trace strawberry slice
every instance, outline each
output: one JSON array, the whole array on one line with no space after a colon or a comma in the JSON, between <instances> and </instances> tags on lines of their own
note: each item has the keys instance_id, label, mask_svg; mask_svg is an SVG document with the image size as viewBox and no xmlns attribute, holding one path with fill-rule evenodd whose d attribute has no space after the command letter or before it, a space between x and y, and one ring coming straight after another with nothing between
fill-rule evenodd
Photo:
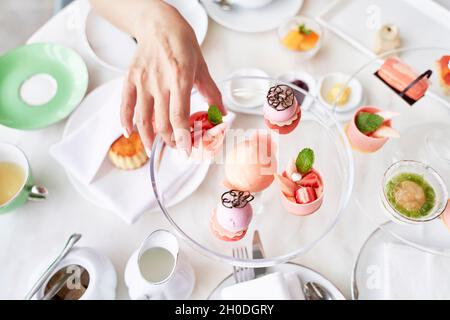
<instances>
[{"instance_id":1,"label":"strawberry slice","mask_svg":"<svg viewBox=\"0 0 450 320\"><path fill-rule=\"evenodd\" d=\"M204 111L200 111L191 115L189 121L190 126L191 134L192 145L195 147L198 147L201 140L206 131L214 127L214 123L213 125L208 119L208 112Z\"/></svg>"},{"instance_id":2,"label":"strawberry slice","mask_svg":"<svg viewBox=\"0 0 450 320\"><path fill-rule=\"evenodd\" d=\"M307 204L313 202L318 199L314 188L310 187L300 187L296 192L295 198L297 203L302 204Z\"/></svg>"},{"instance_id":3,"label":"strawberry slice","mask_svg":"<svg viewBox=\"0 0 450 320\"><path fill-rule=\"evenodd\" d=\"M281 175L275 174L274 176L276 181L279 183L281 190L284 195L288 197L294 197L295 195L295 191L297 187L297 185L293 182L287 178Z\"/></svg>"},{"instance_id":4,"label":"strawberry slice","mask_svg":"<svg viewBox=\"0 0 450 320\"><path fill-rule=\"evenodd\" d=\"M303 177L301 181L299 182L300 186L305 187L318 188L320 185L320 180L317 174L313 172L311 172Z\"/></svg>"}]
</instances>

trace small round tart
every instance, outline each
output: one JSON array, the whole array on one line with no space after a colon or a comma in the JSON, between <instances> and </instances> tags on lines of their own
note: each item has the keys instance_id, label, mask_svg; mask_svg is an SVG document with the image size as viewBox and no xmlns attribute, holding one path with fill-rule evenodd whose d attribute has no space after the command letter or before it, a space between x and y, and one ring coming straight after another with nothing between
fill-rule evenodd
<instances>
[{"instance_id":1,"label":"small round tart","mask_svg":"<svg viewBox=\"0 0 450 320\"><path fill-rule=\"evenodd\" d=\"M148 157L146 153L143 145L139 135L137 132L133 132L129 138L122 136L115 141L112 145L108 153L109 158L115 167L122 170L132 170L137 169L141 167L148 161Z\"/></svg>"},{"instance_id":2,"label":"small round tart","mask_svg":"<svg viewBox=\"0 0 450 320\"><path fill-rule=\"evenodd\" d=\"M395 211L404 216L410 219L421 219L427 217L433 209L436 201L436 197L434 189L430 185L422 176L412 173L403 173L392 178L388 183L386 187L386 192L388 201Z\"/></svg>"},{"instance_id":3,"label":"small round tart","mask_svg":"<svg viewBox=\"0 0 450 320\"><path fill-rule=\"evenodd\" d=\"M296 116L284 123L275 123L271 121L266 118L264 118L265 123L268 128L272 130L277 130L279 134L284 135L288 134L295 130L297 127L301 119L301 110L299 107Z\"/></svg>"},{"instance_id":4,"label":"small round tart","mask_svg":"<svg viewBox=\"0 0 450 320\"><path fill-rule=\"evenodd\" d=\"M225 241L232 242L241 240L246 235L247 231L247 229L237 232L232 232L227 230L220 225L217 221L217 219L216 210L213 210L213 214L210 219L210 227L213 234L219 239Z\"/></svg>"}]
</instances>

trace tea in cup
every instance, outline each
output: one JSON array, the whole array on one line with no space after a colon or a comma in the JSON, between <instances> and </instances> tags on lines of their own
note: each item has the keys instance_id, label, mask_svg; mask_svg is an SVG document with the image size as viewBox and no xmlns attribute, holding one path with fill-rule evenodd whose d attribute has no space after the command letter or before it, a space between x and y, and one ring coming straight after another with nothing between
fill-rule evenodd
<instances>
[{"instance_id":1,"label":"tea in cup","mask_svg":"<svg viewBox=\"0 0 450 320\"><path fill-rule=\"evenodd\" d=\"M47 195L47 190L43 187L34 186L34 181L28 161L25 155L20 149L13 145L5 143L0 143L0 214L10 212L24 204L28 200L38 200L45 199Z\"/></svg>"}]
</instances>

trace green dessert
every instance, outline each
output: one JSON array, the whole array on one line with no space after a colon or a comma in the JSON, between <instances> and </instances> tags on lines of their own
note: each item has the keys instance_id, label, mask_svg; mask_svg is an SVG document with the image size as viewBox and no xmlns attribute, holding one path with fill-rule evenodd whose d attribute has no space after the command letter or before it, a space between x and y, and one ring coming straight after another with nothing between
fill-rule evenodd
<instances>
[{"instance_id":1,"label":"green dessert","mask_svg":"<svg viewBox=\"0 0 450 320\"><path fill-rule=\"evenodd\" d=\"M424 178L420 175L412 173L403 173L396 176L389 181L386 186L386 193L388 201L395 210L406 217L413 219L420 219L426 217L434 207L436 194L434 190Z\"/></svg>"}]
</instances>

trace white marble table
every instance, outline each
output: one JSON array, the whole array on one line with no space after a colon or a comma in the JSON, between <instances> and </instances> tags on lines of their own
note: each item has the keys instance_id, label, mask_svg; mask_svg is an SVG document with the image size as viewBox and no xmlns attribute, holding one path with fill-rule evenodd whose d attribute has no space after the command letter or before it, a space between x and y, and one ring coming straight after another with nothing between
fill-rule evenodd
<instances>
[{"instance_id":1,"label":"white marble table","mask_svg":"<svg viewBox=\"0 0 450 320\"><path fill-rule=\"evenodd\" d=\"M118 283L117 298L126 300L128 296L123 279L123 272L127 259L140 243L152 230L171 227L162 214L145 214L135 225L129 226L113 213L100 209L84 199L73 187L62 169L49 155L49 146L60 140L65 122L40 130L26 133L0 126L0 140L19 145L28 155L38 183L45 185L51 190L49 200L43 203L29 203L15 212L0 217L0 299L21 299L28 289L30 275L43 260L58 252L69 235L75 231L83 234L81 245L98 248L111 259L118 273ZM350 72L367 61L366 57L332 34L327 32L324 46L314 59L305 63L299 63L279 45L276 31L257 34L244 34L228 30L210 20L209 32L202 48L210 69L215 79L225 78L232 70L243 67L256 67L265 69L272 77L297 67L319 76L332 71ZM349 207L334 230L306 255L295 260L327 276L349 298L352 267L360 246L376 225L365 217ZM82 43L80 24L75 17L80 4L85 0L78 0L52 19L33 35L28 42L55 42L71 47L81 54L88 66L90 78L89 90L121 75L97 65ZM217 284L232 271L230 267L207 258L183 244L184 248L189 254L199 278L192 299L204 299ZM315 16L330 1L324 0L306 0L300 14Z\"/></svg>"}]
</instances>

